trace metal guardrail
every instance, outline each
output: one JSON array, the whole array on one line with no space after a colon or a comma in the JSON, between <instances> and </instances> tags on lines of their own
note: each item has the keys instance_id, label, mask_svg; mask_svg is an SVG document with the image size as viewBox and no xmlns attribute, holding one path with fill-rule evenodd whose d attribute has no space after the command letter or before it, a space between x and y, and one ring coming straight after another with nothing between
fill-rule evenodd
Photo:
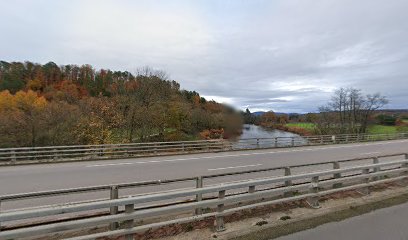
<instances>
[{"instance_id":1,"label":"metal guardrail","mask_svg":"<svg viewBox=\"0 0 408 240\"><path fill-rule=\"evenodd\" d=\"M391 134L350 134L328 135L301 136L295 137L288 137L266 138L262 138L242 139L235 143L232 143L232 149L248 149L267 148L290 147L313 145L338 144L354 143L361 142L382 141L387 140L408 139L408 133L395 133Z\"/></svg>"},{"instance_id":2,"label":"metal guardrail","mask_svg":"<svg viewBox=\"0 0 408 240\"><path fill-rule=\"evenodd\" d=\"M55 146L41 147L4 148L0 148L0 164L32 163L41 162L106 159L125 158L178 154L184 154L196 152L208 152L253 149L303 146L310 145L336 144L357 142L376 141L398 139L408 139L408 133L397 133L393 134L377 134L373 135L367 134L320 135L316 136L263 138L243 139L237 141L221 140L223 139L213 140L167 142L140 143L118 144L92 145Z\"/></svg>"},{"instance_id":3,"label":"metal guardrail","mask_svg":"<svg viewBox=\"0 0 408 240\"><path fill-rule=\"evenodd\" d=\"M227 141L217 140L204 140L200 141L161 142L143 143L119 144L89 145L54 146L40 147L6 148L0 148L0 162L7 162L11 164L24 161L29 162L54 161L69 160L88 160L103 159L126 158L153 155L161 155L178 154L196 152L202 152L221 151L225 150Z\"/></svg>"},{"instance_id":4,"label":"metal guardrail","mask_svg":"<svg viewBox=\"0 0 408 240\"><path fill-rule=\"evenodd\" d=\"M176 223L184 223L214 217L217 231L221 231L225 228L224 217L232 213L267 205L305 199L311 207L319 207L318 200L320 196L342 191L358 189L360 192L369 193L368 187L378 184L392 182L408 178L408 154L404 153L366 158L351 159L313 164L309 164L231 173L212 175L200 177L161 181L123 184L119 187L112 185L44 192L1 196L0 200L5 201L59 194L68 194L74 192L95 191L107 188L116 190L122 187L130 187L167 182L172 182L196 179L198 187L122 198L115 197L111 199L79 203L68 203L56 206L47 206L30 209L9 211L0 213L0 223L11 223L24 220L32 222L38 219L59 216L70 214L80 215L90 211L100 211L109 209L110 215L96 215L81 219L72 219L56 223L45 223L37 226L25 227L17 229L9 229L5 226L0 233L0 239L16 239L53 234L73 230L80 230L110 225L110 231L105 228L101 228L101 232L69 238L74 240L91 239L103 237L126 236L126 239L133 239L133 234L154 228ZM284 168L284 176L280 176L207 186L203 186L203 179L216 177L255 172L276 170ZM320 164L333 164L333 169L317 171L310 171L297 174L291 174L291 170L295 168L316 166ZM196 212L193 216L184 216L171 220L159 217L182 214L190 211ZM173 203L145 209L137 208L144 204L152 204L164 201ZM345 167L341 167L342 163L356 163L362 160L372 160L371 164L362 164ZM391 161L380 162L379 159L385 157L399 157ZM203 213L202 209L216 209ZM192 201L185 201L186 198L196 200ZM204 198L203 195L216 196ZM124 212L118 209L124 207Z\"/></svg>"}]
</instances>

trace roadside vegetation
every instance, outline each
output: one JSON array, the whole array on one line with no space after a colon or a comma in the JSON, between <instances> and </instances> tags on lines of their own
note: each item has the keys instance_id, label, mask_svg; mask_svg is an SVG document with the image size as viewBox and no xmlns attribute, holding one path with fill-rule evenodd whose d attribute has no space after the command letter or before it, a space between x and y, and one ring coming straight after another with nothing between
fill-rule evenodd
<instances>
[{"instance_id":1,"label":"roadside vegetation","mask_svg":"<svg viewBox=\"0 0 408 240\"><path fill-rule=\"evenodd\" d=\"M10 62L0 61L0 147L16 147L58 145L122 143L157 141L168 141L219 138L234 134L240 131L242 125L241 116L232 108L213 101L208 101L194 91L182 90L177 82L169 79L166 73L148 68L142 68L133 74L126 71L113 71L106 69L95 70L91 65L67 65L59 66L52 62L43 65L30 62Z\"/></svg>"}]
</instances>

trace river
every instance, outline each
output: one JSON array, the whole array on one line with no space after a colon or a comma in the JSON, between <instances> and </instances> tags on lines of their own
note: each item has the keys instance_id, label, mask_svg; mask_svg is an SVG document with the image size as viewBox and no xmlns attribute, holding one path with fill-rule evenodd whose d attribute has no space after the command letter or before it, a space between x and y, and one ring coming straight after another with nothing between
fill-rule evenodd
<instances>
[{"instance_id":1,"label":"river","mask_svg":"<svg viewBox=\"0 0 408 240\"><path fill-rule=\"evenodd\" d=\"M297 134L296 134L289 132L284 131L275 129L268 129L258 126L250 124L244 124L242 134L237 138L238 140L242 139L257 138L265 138L286 137L301 137Z\"/></svg>"},{"instance_id":2,"label":"river","mask_svg":"<svg viewBox=\"0 0 408 240\"><path fill-rule=\"evenodd\" d=\"M299 135L293 133L275 129L268 129L263 127L250 124L244 124L241 135L235 138L235 143L233 147L236 149L247 147L248 143L255 147L271 147L275 146L275 138L278 138L278 143L276 143L277 148L278 147L290 146L292 143L292 138L296 139L294 145L298 145L297 146L306 144L306 140ZM245 139L254 139L252 140L243 140ZM261 139L258 141L255 139Z\"/></svg>"}]
</instances>

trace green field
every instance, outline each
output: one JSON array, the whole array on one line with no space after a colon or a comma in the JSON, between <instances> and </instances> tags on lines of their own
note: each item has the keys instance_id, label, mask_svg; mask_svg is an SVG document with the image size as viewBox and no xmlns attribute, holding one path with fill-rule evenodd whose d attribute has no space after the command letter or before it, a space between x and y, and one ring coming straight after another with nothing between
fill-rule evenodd
<instances>
[{"instance_id":1,"label":"green field","mask_svg":"<svg viewBox=\"0 0 408 240\"><path fill-rule=\"evenodd\" d=\"M375 124L377 125L370 125L368 128L367 133L370 134L391 134L401 132L408 132L408 127L389 126L381 125ZM313 123L289 123L285 125L288 127L297 127L305 129L309 131L313 131L315 128L315 124ZM408 122L408 120L404 120L404 122Z\"/></svg>"},{"instance_id":2,"label":"green field","mask_svg":"<svg viewBox=\"0 0 408 240\"><path fill-rule=\"evenodd\" d=\"M307 130L314 130L315 126L315 124L313 123L305 123L302 122L298 123L287 123L286 126L291 127L296 127L303 128Z\"/></svg>"},{"instance_id":3,"label":"green field","mask_svg":"<svg viewBox=\"0 0 408 240\"><path fill-rule=\"evenodd\" d=\"M368 129L367 133L372 134L391 134L396 133L398 132L398 128L396 126L392 126L376 125L372 125L368 127Z\"/></svg>"}]
</instances>

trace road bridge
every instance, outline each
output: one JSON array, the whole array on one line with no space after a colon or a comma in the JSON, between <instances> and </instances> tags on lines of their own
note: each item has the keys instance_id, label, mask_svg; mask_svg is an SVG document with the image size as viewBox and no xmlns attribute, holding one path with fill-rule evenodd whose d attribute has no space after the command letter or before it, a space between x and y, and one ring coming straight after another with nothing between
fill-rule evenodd
<instances>
[{"instance_id":1,"label":"road bridge","mask_svg":"<svg viewBox=\"0 0 408 240\"><path fill-rule=\"evenodd\" d=\"M0 191L2 195L81 187L162 179L169 179L198 176L255 169L259 169L324 162L345 159L367 157L404 152L408 151L408 140L394 140L377 142L316 146L309 146L293 148L268 149L183 155L97 161L84 161L64 163L6 166L0 168ZM51 199L36 199L3 203L2 209L18 208L47 203L51 204L68 201L65 196ZM185 187L192 187L194 183L181 183L170 186L155 186L132 189L123 192L124 195L160 191ZM211 181L205 184L212 184L224 182L243 180L254 178L269 177L273 174L281 175L281 172L277 173L267 172L253 175L228 176ZM74 201L108 197L105 193L96 193L85 195L69 196Z\"/></svg>"}]
</instances>

